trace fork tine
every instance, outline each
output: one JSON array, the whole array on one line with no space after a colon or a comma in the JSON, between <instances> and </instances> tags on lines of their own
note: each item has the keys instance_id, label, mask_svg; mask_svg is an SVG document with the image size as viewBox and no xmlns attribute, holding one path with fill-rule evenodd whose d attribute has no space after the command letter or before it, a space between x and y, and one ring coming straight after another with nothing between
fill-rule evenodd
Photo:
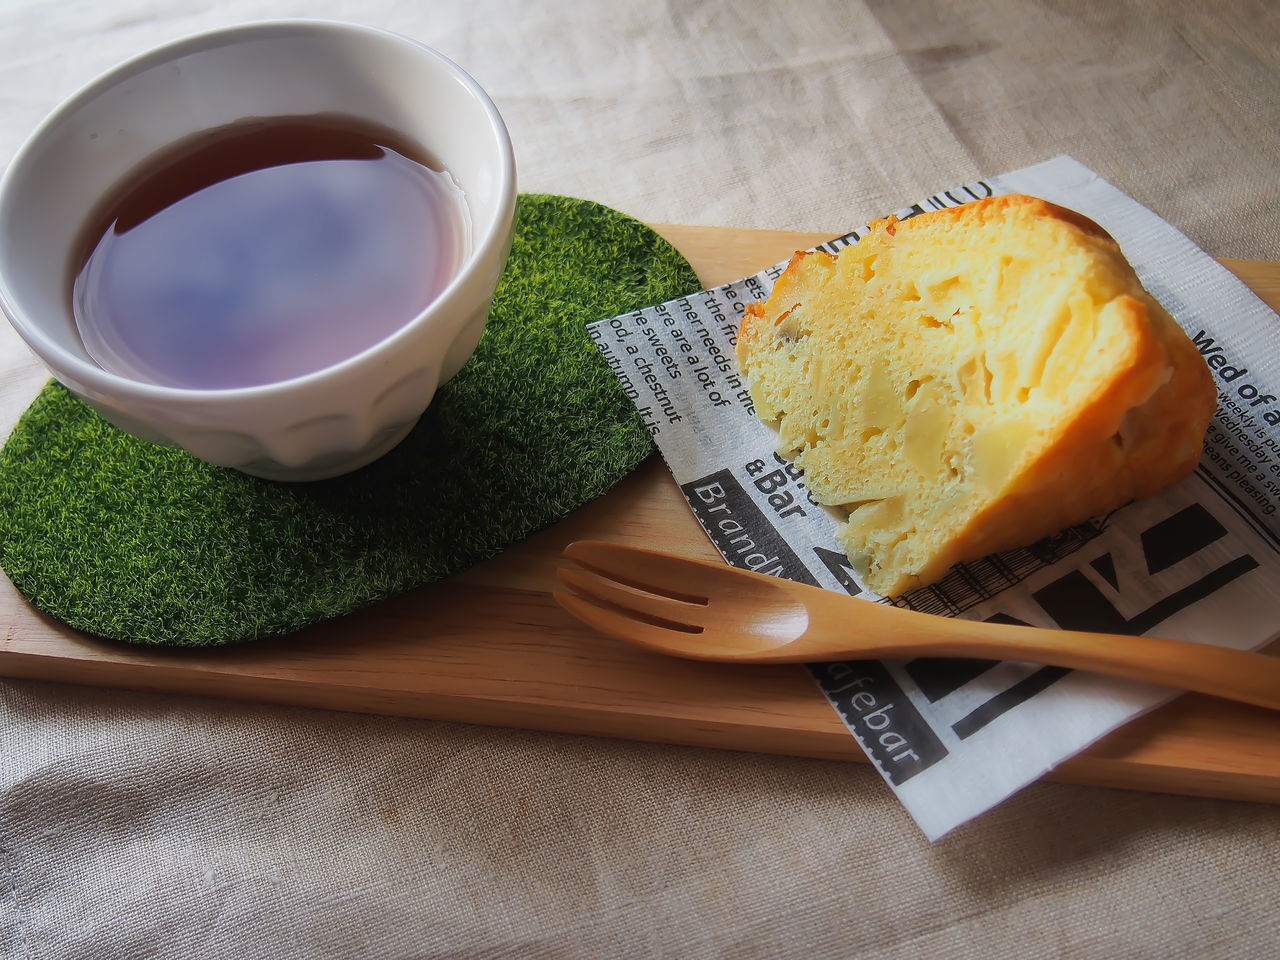
<instances>
[{"instance_id":1,"label":"fork tine","mask_svg":"<svg viewBox=\"0 0 1280 960\"><path fill-rule=\"evenodd\" d=\"M557 577L581 598L602 607L610 608L629 617L661 628L688 633L701 632L702 626L696 619L696 614L705 610L705 604L694 604L643 591L607 578L592 571L561 566L557 570Z\"/></svg>"},{"instance_id":2,"label":"fork tine","mask_svg":"<svg viewBox=\"0 0 1280 960\"><path fill-rule=\"evenodd\" d=\"M581 540L568 544L562 554L589 570L623 584L686 603L707 604L708 596L701 583L714 573L715 565L672 555L655 556L653 552L621 544L601 541Z\"/></svg>"},{"instance_id":3,"label":"fork tine","mask_svg":"<svg viewBox=\"0 0 1280 960\"><path fill-rule=\"evenodd\" d=\"M552 595L556 602L571 615L583 623L606 635L664 654L679 654L685 647L678 638L691 636L686 632L677 632L638 620L626 614L600 606L589 600L561 590L553 590Z\"/></svg>"},{"instance_id":4,"label":"fork tine","mask_svg":"<svg viewBox=\"0 0 1280 960\"><path fill-rule=\"evenodd\" d=\"M801 659L808 652L794 653L791 645L807 631L811 618L805 602L793 595L798 584L734 567L602 541L577 541L566 546L563 556L580 566L561 566L556 570L560 580L576 593L557 591L552 596L572 615L603 632L660 652L701 660L742 661L775 649L774 659ZM816 587L803 587L831 599L841 599Z\"/></svg>"}]
</instances>

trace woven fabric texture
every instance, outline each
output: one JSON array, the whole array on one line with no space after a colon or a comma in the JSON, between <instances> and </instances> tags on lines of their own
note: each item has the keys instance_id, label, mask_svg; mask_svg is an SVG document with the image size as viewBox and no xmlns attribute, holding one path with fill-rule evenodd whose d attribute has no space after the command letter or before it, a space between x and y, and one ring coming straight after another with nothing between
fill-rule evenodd
<instances>
[{"instance_id":1,"label":"woven fabric texture","mask_svg":"<svg viewBox=\"0 0 1280 960\"><path fill-rule=\"evenodd\" d=\"M0 956L23 958L615 957L744 958L1178 958L1275 956L1280 950L1280 811L1277 807L1041 783L934 845L926 842L871 768L855 765L0 680ZM467 67L492 94L514 135L522 190L585 196L647 221L843 231L948 186L1069 152L1219 256L1280 259L1280 6L1266 0L1127 2L861 0L523 3L516 0L228 0L215 6L188 0L6 0L0 27L0 161L58 100L123 57L194 30L255 18L296 15L361 20L419 37ZM0 390L30 399L40 382L0 373Z\"/></svg>"}]
</instances>

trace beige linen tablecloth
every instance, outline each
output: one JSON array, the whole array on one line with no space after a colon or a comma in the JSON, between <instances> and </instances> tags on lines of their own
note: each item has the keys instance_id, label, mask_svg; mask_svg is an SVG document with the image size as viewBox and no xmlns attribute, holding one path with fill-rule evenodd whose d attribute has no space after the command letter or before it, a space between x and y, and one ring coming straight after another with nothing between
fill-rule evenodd
<instances>
[{"instance_id":1,"label":"beige linen tablecloth","mask_svg":"<svg viewBox=\"0 0 1280 960\"><path fill-rule=\"evenodd\" d=\"M1267 957L1280 955L1280 808L1049 784L1037 785L935 845L927 843L870 767L3 680L0 684L0 957L249 957ZM1280 259L1280 5L1272 2L841 2L518 2L514 0L281 0L0 0L0 162L55 103L119 59L189 32L249 19L304 15L365 21L425 40L469 68L498 102L516 142L522 189L588 196L650 221L843 231L938 189L1069 152L1220 256Z\"/></svg>"}]
</instances>

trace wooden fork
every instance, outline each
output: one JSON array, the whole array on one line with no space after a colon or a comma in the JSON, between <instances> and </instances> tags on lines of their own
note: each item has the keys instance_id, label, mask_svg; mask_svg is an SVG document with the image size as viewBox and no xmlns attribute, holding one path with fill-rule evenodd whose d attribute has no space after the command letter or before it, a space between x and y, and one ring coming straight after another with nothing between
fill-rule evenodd
<instances>
[{"instance_id":1,"label":"wooden fork","mask_svg":"<svg viewBox=\"0 0 1280 960\"><path fill-rule=\"evenodd\" d=\"M761 663L916 657L966 657L1029 662L1108 674L1280 709L1280 658L1218 646L1151 637L1077 632L964 620L919 613L729 566L625 545L594 541L572 542L563 553L574 565L561 565L556 574L569 591L554 591L556 601L576 618L606 634L664 654L703 660Z\"/></svg>"}]
</instances>

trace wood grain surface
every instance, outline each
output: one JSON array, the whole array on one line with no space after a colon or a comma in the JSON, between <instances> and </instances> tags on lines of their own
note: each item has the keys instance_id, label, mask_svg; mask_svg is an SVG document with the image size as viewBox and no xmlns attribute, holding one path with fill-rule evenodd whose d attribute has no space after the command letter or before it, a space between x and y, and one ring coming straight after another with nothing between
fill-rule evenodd
<instances>
[{"instance_id":1,"label":"wood grain surface","mask_svg":"<svg viewBox=\"0 0 1280 960\"><path fill-rule=\"evenodd\" d=\"M4 622L0 675L127 689L153 690L350 711L384 713L553 731L863 762L860 749L801 666L725 666L668 659L619 644L575 623L550 600L557 558L565 543L586 537L636 542L712 559L718 558L656 455L602 499L466 573L295 635L228 649L189 651L129 647L78 634L29 607L6 580L0 583L0 614ZM1280 803L1280 714L1197 696L1184 696L1122 728L1050 774L1052 780ZM658 225L711 286L745 275L840 232L806 234ZM0 336L0 428L6 433L47 377L6 325ZM1280 262L1223 261L1274 307L1280 305Z\"/></svg>"}]
</instances>

